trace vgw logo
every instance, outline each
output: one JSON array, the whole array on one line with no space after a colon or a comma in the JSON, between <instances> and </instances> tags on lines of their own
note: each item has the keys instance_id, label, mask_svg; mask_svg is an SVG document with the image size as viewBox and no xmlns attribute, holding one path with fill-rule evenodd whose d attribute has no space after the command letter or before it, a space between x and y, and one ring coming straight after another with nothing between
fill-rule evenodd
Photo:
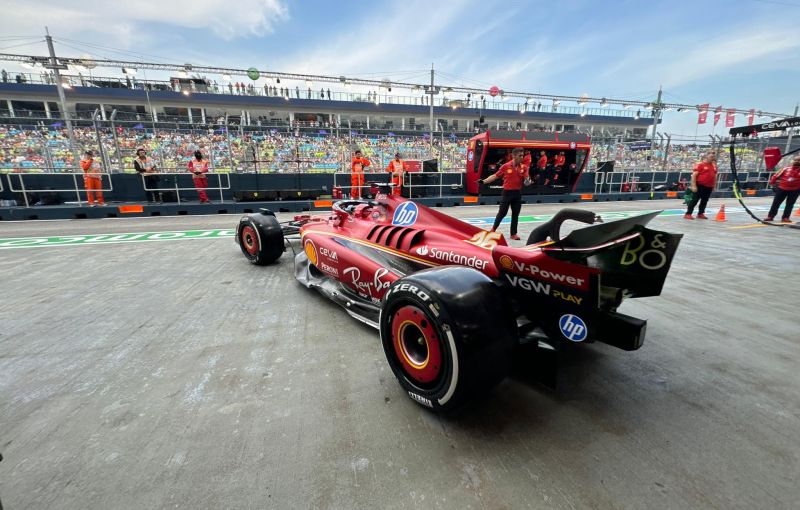
<instances>
[{"instance_id":1,"label":"vgw logo","mask_svg":"<svg viewBox=\"0 0 800 510\"><path fill-rule=\"evenodd\" d=\"M392 224L399 226L410 226L414 224L418 216L418 209L415 203L411 202L404 202L398 206L393 215Z\"/></svg>"},{"instance_id":2,"label":"vgw logo","mask_svg":"<svg viewBox=\"0 0 800 510\"><path fill-rule=\"evenodd\" d=\"M588 330L583 320L576 316L571 314L566 314L561 316L559 323L560 330L565 337L570 340L576 342L580 342L586 339L588 332Z\"/></svg>"}]
</instances>

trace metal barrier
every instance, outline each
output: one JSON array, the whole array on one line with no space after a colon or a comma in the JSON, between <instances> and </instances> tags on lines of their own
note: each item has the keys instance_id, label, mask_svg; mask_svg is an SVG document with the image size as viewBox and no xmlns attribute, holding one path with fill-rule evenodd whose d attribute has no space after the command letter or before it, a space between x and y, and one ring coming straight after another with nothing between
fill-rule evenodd
<instances>
[{"instance_id":1,"label":"metal barrier","mask_svg":"<svg viewBox=\"0 0 800 510\"><path fill-rule=\"evenodd\" d=\"M662 190L667 190L672 185L668 180L670 174L675 172L648 172L623 171L619 172L601 172L595 173L594 182L594 194L647 192L656 190L657 186L663 186ZM738 172L740 176L740 182L747 188L763 189L767 187L768 174L764 172L752 171ZM723 191L732 190L733 180L731 172L720 172L717 176L716 190ZM683 191L680 187L682 182L687 188L690 184L692 171L680 171L674 184L679 187L678 191ZM649 174L647 179L642 179L643 174Z\"/></svg>"},{"instance_id":2,"label":"metal barrier","mask_svg":"<svg viewBox=\"0 0 800 510\"><path fill-rule=\"evenodd\" d=\"M413 190L421 188L439 188L438 198L444 196L443 191L445 186L456 189L464 188L464 178L465 172L461 171L449 171L447 172L404 172L403 179L403 189L408 190L409 196L413 196ZM337 172L333 174L333 186L345 190L349 190L353 188L351 179L352 173L348 172ZM367 186L370 181L387 182L391 180L391 176L388 172L374 173L367 173L363 173L364 179L364 186ZM438 177L438 183L434 184L413 184L412 176L423 176ZM447 175L458 175L457 182L445 184L444 180ZM342 178L347 184L340 184Z\"/></svg>"},{"instance_id":3,"label":"metal barrier","mask_svg":"<svg viewBox=\"0 0 800 510\"><path fill-rule=\"evenodd\" d=\"M736 172L739 176L739 181L743 189L764 189L768 187L768 173L764 172L751 172ZM726 172L717 174L717 182L715 190L733 190L734 181L732 172ZM744 174L745 178L742 178L742 174Z\"/></svg>"},{"instance_id":4,"label":"metal barrier","mask_svg":"<svg viewBox=\"0 0 800 510\"><path fill-rule=\"evenodd\" d=\"M61 173L52 175L72 176L74 187L69 189L56 189L48 188L42 189L26 187L24 179L25 176L41 176L41 173L11 173L6 174L9 185L9 191L14 192L22 192L26 208L30 207L28 193L75 192L78 204L82 206L81 192L86 192L87 190L79 188L77 176L83 177L84 173ZM103 180L103 176L106 176L109 184L108 188L102 187L96 191L109 192L113 191L113 185L109 173L100 173L101 183ZM12 177L19 178L19 189L15 188Z\"/></svg>"},{"instance_id":5,"label":"metal barrier","mask_svg":"<svg viewBox=\"0 0 800 510\"><path fill-rule=\"evenodd\" d=\"M145 192L149 191L154 192L175 191L176 195L177 203L181 204L180 191L196 191L200 189L209 190L219 190L220 202L224 201L223 190L231 190L230 173L209 172L203 175L207 176L217 176L218 186L214 187L210 186L206 188L198 188L194 185L190 187L180 187L178 184L179 177L191 178L191 174L184 172L180 173L161 173L141 174L143 188ZM170 187L148 188L145 179L149 176L165 177L168 176L175 176L175 185ZM222 185L223 177L226 182L225 186Z\"/></svg>"}]
</instances>

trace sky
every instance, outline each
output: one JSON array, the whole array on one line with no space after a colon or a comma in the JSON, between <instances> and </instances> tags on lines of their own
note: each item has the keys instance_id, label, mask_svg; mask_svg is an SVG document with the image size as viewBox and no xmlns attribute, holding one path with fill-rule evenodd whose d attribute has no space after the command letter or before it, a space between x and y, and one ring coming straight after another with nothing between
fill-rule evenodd
<instances>
[{"instance_id":1,"label":"sky","mask_svg":"<svg viewBox=\"0 0 800 510\"><path fill-rule=\"evenodd\" d=\"M666 102L742 108L792 114L800 99L800 38L796 24L800 16L800 0L648 0L475 1L471 0L300 1L284 0L126 0L2 0L0 7L0 53L47 54L43 38L46 25L55 39L56 53L65 56L91 55L95 57L266 70L426 83L433 64L441 84L563 95L602 97L652 101L662 86ZM660 131L686 136L722 134L724 121L698 126L696 112L684 113L666 112ZM106 69L104 75L121 75L121 69ZM150 70L148 79L167 78ZM2 62L3 68L16 69L11 63ZM739 114L735 125L747 123Z\"/></svg>"}]
</instances>

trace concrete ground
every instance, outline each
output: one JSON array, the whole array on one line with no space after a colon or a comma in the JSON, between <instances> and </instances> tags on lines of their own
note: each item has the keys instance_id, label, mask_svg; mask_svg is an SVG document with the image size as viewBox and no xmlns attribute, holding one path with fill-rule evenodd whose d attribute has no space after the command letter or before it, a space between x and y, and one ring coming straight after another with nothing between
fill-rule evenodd
<instances>
[{"instance_id":1,"label":"concrete ground","mask_svg":"<svg viewBox=\"0 0 800 510\"><path fill-rule=\"evenodd\" d=\"M644 347L630 354L602 344L585 346L568 357L556 392L533 383L523 370L506 380L488 396L449 418L432 414L405 397L387 365L376 332L347 316L340 308L294 282L290 253L270 268L250 266L230 237L150 242L0 249L0 453L0 499L6 509L249 508L303 509L452 508L458 509L581 508L770 508L796 508L800 499L800 336L797 317L800 304L800 231L756 225L729 199L727 222L687 221L674 213L652 221L654 228L685 234L661 297L626 301L620 311L650 320ZM16 237L233 228L238 216L0 223L0 240ZM674 201L581 204L611 217L613 211L679 208ZM493 217L497 207L458 207L444 211L463 218ZM522 214L551 214L558 205L528 205ZM762 214L769 199L749 200ZM537 224L522 224L523 237Z\"/></svg>"}]
</instances>

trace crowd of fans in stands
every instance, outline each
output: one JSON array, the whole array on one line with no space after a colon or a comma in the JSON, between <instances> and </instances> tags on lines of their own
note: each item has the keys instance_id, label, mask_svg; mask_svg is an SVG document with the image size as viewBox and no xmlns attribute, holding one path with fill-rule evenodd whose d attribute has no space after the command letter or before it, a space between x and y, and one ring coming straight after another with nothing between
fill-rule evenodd
<instances>
[{"instance_id":1,"label":"crowd of fans in stands","mask_svg":"<svg viewBox=\"0 0 800 510\"><path fill-rule=\"evenodd\" d=\"M198 129L190 131L137 129L125 127L95 129L76 126L73 131L80 150L93 149L110 165L109 171L133 172L133 161L136 149L143 148L153 156L162 171L184 170L194 151L199 150L208 155L213 171L306 172L333 172L349 165L349 158L353 148L357 147L378 164L387 164L396 152L400 152L407 159L440 158L444 168L452 168L463 163L466 152L465 143L448 138L434 140L432 157L428 138L414 137L366 135L337 136L272 130L242 132L232 129L228 133L223 129ZM73 166L73 158L66 129L43 127L39 129L24 129L16 126L0 125L0 171L58 171Z\"/></svg>"},{"instance_id":2,"label":"crowd of fans in stands","mask_svg":"<svg viewBox=\"0 0 800 510\"><path fill-rule=\"evenodd\" d=\"M194 151L199 150L209 157L212 170L226 172L331 172L348 168L350 154L354 148L360 148L365 156L383 169L398 151L405 160L438 158L444 170L459 170L464 168L468 140L461 138L434 138L433 153L428 138L385 135L359 135L313 134L264 128L258 131L245 131L208 128L190 130L143 129L134 127L98 128L75 127L74 131L79 151L94 149L110 167L107 172L132 172L136 148L145 148L163 171L184 170ZM63 127L42 126L36 129L10 125L0 125L0 172L58 171L73 166L73 156L66 131ZM614 171L687 171L700 159L707 146L672 144L665 159L663 149L638 150L629 144L607 144L597 139L593 144L586 171L595 171L600 162L615 161ZM755 168L758 151L743 148L737 159L742 169ZM727 151L720 151L719 168L728 168L729 162Z\"/></svg>"},{"instance_id":3,"label":"crowd of fans in stands","mask_svg":"<svg viewBox=\"0 0 800 510\"><path fill-rule=\"evenodd\" d=\"M697 162L701 161L709 149L709 145L687 144L680 144L670 145L665 158L665 148L657 147L652 152L648 149L642 149L642 143L626 144L605 144L596 142L592 144L590 162L585 170L594 171L601 162L614 161L614 171L690 171ZM737 151L737 165L740 170L752 170L756 168L760 151L752 147L740 147ZM719 150L718 155L718 166L722 172L730 170L730 156L727 150Z\"/></svg>"}]
</instances>

